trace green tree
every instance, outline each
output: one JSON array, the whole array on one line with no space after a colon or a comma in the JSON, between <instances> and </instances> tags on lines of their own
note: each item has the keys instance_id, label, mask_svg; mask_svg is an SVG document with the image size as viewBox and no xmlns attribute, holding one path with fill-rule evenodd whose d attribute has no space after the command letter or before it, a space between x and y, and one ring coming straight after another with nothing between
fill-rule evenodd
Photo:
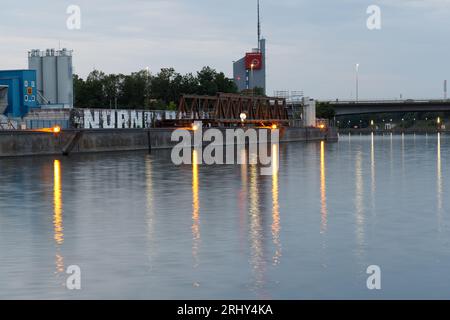
<instances>
[{"instance_id":1,"label":"green tree","mask_svg":"<svg viewBox=\"0 0 450 320\"><path fill-rule=\"evenodd\" d=\"M173 68L164 68L151 80L152 94L152 98L163 101L167 105L169 104L174 95L173 81L178 75Z\"/></svg>"},{"instance_id":2,"label":"green tree","mask_svg":"<svg viewBox=\"0 0 450 320\"><path fill-rule=\"evenodd\" d=\"M117 102L117 108L156 109L173 109L178 103L181 94L215 95L219 92L230 93L236 93L237 89L233 80L226 77L223 72L219 72L209 67L205 67L195 75L191 73L183 75L179 74L172 68L163 68L158 74L153 75L147 70L142 70L129 75L117 74L106 74L97 70L92 71L85 80L76 75L74 77L75 107L99 108L108 108L115 107Z\"/></svg>"},{"instance_id":3,"label":"green tree","mask_svg":"<svg viewBox=\"0 0 450 320\"><path fill-rule=\"evenodd\" d=\"M149 91L148 86L150 85L147 80L148 78L148 73L145 69L130 75L124 76L123 82L121 86L121 92L119 101L121 106L127 108L144 108L146 104L145 93Z\"/></svg>"},{"instance_id":4,"label":"green tree","mask_svg":"<svg viewBox=\"0 0 450 320\"><path fill-rule=\"evenodd\" d=\"M223 72L219 72L221 73L216 73L214 81L216 83L217 89L218 92L229 93L237 93L238 89L233 79L231 79L227 78Z\"/></svg>"},{"instance_id":5,"label":"green tree","mask_svg":"<svg viewBox=\"0 0 450 320\"><path fill-rule=\"evenodd\" d=\"M93 108L103 108L109 105L107 99L106 101L104 86L106 74L98 70L93 70L88 76L85 84L86 96L86 107Z\"/></svg>"},{"instance_id":6,"label":"green tree","mask_svg":"<svg viewBox=\"0 0 450 320\"><path fill-rule=\"evenodd\" d=\"M217 74L216 70L213 69L209 67L204 67L202 70L197 73L197 76L199 84L198 92L197 93L201 95L215 95L218 93L219 89L215 80L216 80Z\"/></svg>"},{"instance_id":7,"label":"green tree","mask_svg":"<svg viewBox=\"0 0 450 320\"><path fill-rule=\"evenodd\" d=\"M336 113L335 112L334 108L328 103L322 102L318 102L317 106L316 107L316 114L317 118L328 119L330 120L334 118Z\"/></svg>"},{"instance_id":8,"label":"green tree","mask_svg":"<svg viewBox=\"0 0 450 320\"><path fill-rule=\"evenodd\" d=\"M87 95L87 91L85 82L82 78L75 74L73 78L74 94L74 105L78 107L86 107L87 105L86 101Z\"/></svg>"},{"instance_id":9,"label":"green tree","mask_svg":"<svg viewBox=\"0 0 450 320\"><path fill-rule=\"evenodd\" d=\"M180 87L180 93L183 94L195 94L199 92L199 83L198 78L195 77L192 73L188 73L182 77Z\"/></svg>"}]
</instances>

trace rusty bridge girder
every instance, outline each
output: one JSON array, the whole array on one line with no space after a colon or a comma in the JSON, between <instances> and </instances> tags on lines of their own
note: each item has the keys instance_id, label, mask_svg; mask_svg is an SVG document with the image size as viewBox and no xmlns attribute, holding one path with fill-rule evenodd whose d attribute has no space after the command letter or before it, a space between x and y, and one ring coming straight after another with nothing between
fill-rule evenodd
<instances>
[{"instance_id":1,"label":"rusty bridge girder","mask_svg":"<svg viewBox=\"0 0 450 320\"><path fill-rule=\"evenodd\" d=\"M221 93L216 96L186 95L181 96L177 116L177 120L185 120L211 122L219 124L230 123L241 123L240 114L246 113L246 122L263 123L289 123L286 100L283 98L277 98L258 96L248 96L236 94L227 94Z\"/></svg>"}]
</instances>

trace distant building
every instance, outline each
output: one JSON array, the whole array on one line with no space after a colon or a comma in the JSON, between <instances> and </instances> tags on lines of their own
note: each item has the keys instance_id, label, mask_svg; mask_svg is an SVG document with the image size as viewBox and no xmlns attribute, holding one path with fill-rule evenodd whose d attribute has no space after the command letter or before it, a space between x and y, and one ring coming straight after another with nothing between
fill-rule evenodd
<instances>
[{"instance_id":1,"label":"distant building","mask_svg":"<svg viewBox=\"0 0 450 320\"><path fill-rule=\"evenodd\" d=\"M38 102L42 107L69 108L73 107L74 94L73 85L72 51L65 49L60 50L50 49L43 51L35 49L28 52L28 58L29 70L36 70L36 78Z\"/></svg>"},{"instance_id":2,"label":"distant building","mask_svg":"<svg viewBox=\"0 0 450 320\"><path fill-rule=\"evenodd\" d=\"M37 99L36 72L33 70L0 70L0 115L4 114L13 118L18 118L22 117L32 109L37 107Z\"/></svg>"},{"instance_id":3,"label":"distant building","mask_svg":"<svg viewBox=\"0 0 450 320\"><path fill-rule=\"evenodd\" d=\"M255 88L261 88L265 94L266 92L266 40L262 38L259 42L259 48L253 49L252 52L246 53L245 57L233 63L233 68L234 80L240 92L246 90L251 90Z\"/></svg>"},{"instance_id":4,"label":"distant building","mask_svg":"<svg viewBox=\"0 0 450 320\"><path fill-rule=\"evenodd\" d=\"M253 89L258 88L262 89L263 93L266 94L266 40L261 37L260 5L260 1L258 0L257 3L257 40L258 48L254 49L250 52L246 53L245 57L233 63L233 74L234 80L239 92L246 91L253 91Z\"/></svg>"}]
</instances>

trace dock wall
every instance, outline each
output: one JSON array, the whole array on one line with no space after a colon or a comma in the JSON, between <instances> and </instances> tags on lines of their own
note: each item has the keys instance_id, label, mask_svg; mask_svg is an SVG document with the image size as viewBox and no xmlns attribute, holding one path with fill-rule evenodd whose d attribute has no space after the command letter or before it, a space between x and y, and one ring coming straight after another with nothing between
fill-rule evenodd
<instances>
[{"instance_id":1,"label":"dock wall","mask_svg":"<svg viewBox=\"0 0 450 320\"><path fill-rule=\"evenodd\" d=\"M171 142L171 135L174 129L170 128L154 128L150 129L126 129L76 130L64 130L58 134L48 132L28 131L0 131L0 157L43 155L52 155L68 153L81 153L98 152L121 151L131 151L157 149L165 149L173 147L177 142ZM335 133L331 131L331 136L329 130L323 130L312 128L287 128L282 130L280 138L281 142L310 141L326 139L334 140Z\"/></svg>"}]
</instances>

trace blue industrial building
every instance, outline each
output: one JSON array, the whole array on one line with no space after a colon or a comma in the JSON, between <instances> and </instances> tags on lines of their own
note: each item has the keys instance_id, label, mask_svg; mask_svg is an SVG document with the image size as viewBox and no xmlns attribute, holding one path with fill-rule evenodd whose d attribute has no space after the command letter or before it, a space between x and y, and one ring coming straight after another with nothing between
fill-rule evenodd
<instances>
[{"instance_id":1,"label":"blue industrial building","mask_svg":"<svg viewBox=\"0 0 450 320\"><path fill-rule=\"evenodd\" d=\"M4 87L8 86L8 105L5 112L6 116L14 118L20 118L26 115L32 108L38 108L37 99L36 70L7 70L5 71L0 71L0 86Z\"/></svg>"}]
</instances>

